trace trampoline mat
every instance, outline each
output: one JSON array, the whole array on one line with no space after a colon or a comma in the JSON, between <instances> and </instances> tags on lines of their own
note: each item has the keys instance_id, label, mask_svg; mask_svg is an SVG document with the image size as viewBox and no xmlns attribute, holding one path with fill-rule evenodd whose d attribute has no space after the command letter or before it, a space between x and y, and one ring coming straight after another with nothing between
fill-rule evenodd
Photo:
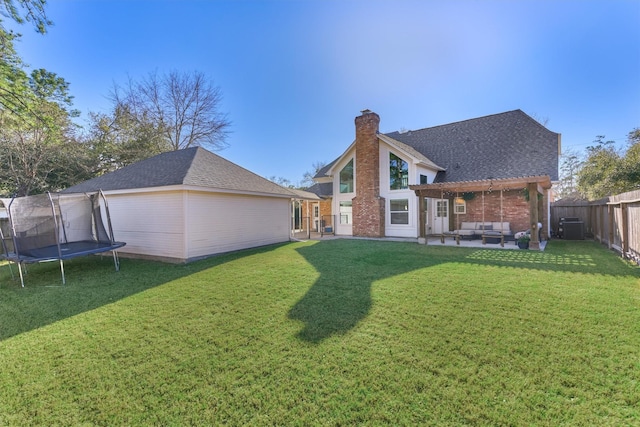
<instances>
[{"instance_id":1,"label":"trampoline mat","mask_svg":"<svg viewBox=\"0 0 640 427\"><path fill-rule=\"evenodd\" d=\"M108 242L82 241L60 244L61 256L59 256L57 245L53 245L39 248L35 248L25 251L20 251L18 257L21 261L28 262L36 262L49 260L68 259L80 256L93 254L118 249L126 244L122 242L115 242L112 244Z\"/></svg>"}]
</instances>

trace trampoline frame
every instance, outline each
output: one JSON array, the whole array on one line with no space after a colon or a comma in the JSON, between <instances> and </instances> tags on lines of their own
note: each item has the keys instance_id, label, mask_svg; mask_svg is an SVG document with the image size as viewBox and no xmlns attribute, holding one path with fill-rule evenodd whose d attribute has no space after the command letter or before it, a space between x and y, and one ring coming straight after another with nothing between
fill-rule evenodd
<instances>
[{"instance_id":1,"label":"trampoline frame","mask_svg":"<svg viewBox=\"0 0 640 427\"><path fill-rule=\"evenodd\" d=\"M24 284L23 264L59 261L63 286L66 282L64 267L64 260L94 254L112 251L115 268L119 272L119 258L117 252L118 248L125 246L125 242L118 242L114 240L113 230L107 201L103 192L100 190L94 194L83 193L87 197L98 196L103 203L106 216L107 231L109 242L91 241L80 241L68 242L63 218L56 213L56 206L50 192L47 193L54 225L53 230L57 244L33 249L30 255L20 253L14 221L11 211L11 207L16 198L12 198L10 204L6 206L14 251L9 251L1 227L0 236L4 253L0 255L0 259L8 260L12 277L15 277L10 263L17 264L22 288ZM97 222L94 211L92 211L92 221ZM61 239L60 232L65 236Z\"/></svg>"}]
</instances>

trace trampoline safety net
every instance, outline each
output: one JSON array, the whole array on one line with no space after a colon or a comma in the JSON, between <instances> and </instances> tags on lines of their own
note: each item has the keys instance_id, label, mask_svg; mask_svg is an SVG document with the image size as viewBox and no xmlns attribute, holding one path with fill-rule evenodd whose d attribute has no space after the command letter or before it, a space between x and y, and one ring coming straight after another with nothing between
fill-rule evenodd
<instances>
[{"instance_id":1,"label":"trampoline safety net","mask_svg":"<svg viewBox=\"0 0 640 427\"><path fill-rule=\"evenodd\" d=\"M21 263L27 263L60 260L63 284L65 281L62 260L100 252L113 251L117 271L119 267L116 250L126 244L114 240L106 199L102 191L94 193L75 193L71 194L51 193L8 199L0 199L6 208L8 224L1 227L4 254L3 258L18 264L23 286ZM5 235L7 229L11 233L10 237ZM106 216L102 216L103 209Z\"/></svg>"}]
</instances>

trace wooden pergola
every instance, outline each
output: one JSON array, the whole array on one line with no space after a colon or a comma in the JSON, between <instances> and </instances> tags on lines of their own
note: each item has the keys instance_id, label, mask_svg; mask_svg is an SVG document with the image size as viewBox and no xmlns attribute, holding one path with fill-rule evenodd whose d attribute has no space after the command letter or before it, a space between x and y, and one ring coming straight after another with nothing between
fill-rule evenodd
<instances>
[{"instance_id":1,"label":"wooden pergola","mask_svg":"<svg viewBox=\"0 0 640 427\"><path fill-rule=\"evenodd\" d=\"M551 188L551 181L548 175L500 179L491 179L471 181L448 182L428 184L411 185L410 189L414 190L419 199L420 237L426 239L426 222L424 201L425 197L437 199L453 199L464 193L481 193L484 198L484 193L500 192L501 212L502 208L503 193L506 191L527 189L529 194L529 212L531 228L531 240L529 245L530 249L540 249L539 234L538 198L536 194L544 194L544 191ZM440 237L444 240L444 234Z\"/></svg>"}]
</instances>

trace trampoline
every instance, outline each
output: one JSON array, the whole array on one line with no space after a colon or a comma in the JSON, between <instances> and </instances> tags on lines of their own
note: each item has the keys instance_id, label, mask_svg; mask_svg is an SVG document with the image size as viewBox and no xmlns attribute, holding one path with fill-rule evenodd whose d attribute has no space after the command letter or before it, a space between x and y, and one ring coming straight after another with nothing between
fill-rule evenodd
<instances>
[{"instance_id":1,"label":"trampoline","mask_svg":"<svg viewBox=\"0 0 640 427\"><path fill-rule=\"evenodd\" d=\"M92 193L51 193L8 199L0 199L6 210L6 217L0 227L0 236L2 241L3 253L0 258L8 261L17 264L22 287L24 287L23 264L59 261L63 285L66 284L63 261L77 257L112 251L116 271L120 271L117 249L123 247L126 243L115 241L106 198L101 191ZM101 216L104 210L105 217Z\"/></svg>"}]
</instances>

